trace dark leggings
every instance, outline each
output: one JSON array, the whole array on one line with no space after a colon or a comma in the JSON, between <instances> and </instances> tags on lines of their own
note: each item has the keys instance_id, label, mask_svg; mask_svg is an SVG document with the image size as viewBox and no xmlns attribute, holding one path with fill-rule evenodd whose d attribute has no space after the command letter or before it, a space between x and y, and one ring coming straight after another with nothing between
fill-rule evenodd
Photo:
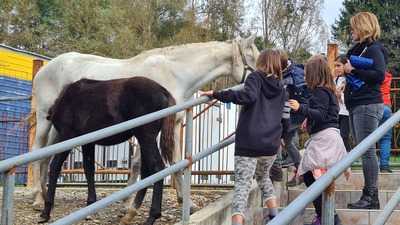
<instances>
[{"instance_id":1,"label":"dark leggings","mask_svg":"<svg viewBox=\"0 0 400 225\"><path fill-rule=\"evenodd\" d=\"M321 217L322 213L322 195L319 195L313 202L313 203L316 213L320 219ZM310 186L315 182L315 179L311 171L309 171L304 174L303 173L304 182L308 188Z\"/></svg>"},{"instance_id":2,"label":"dark leggings","mask_svg":"<svg viewBox=\"0 0 400 225\"><path fill-rule=\"evenodd\" d=\"M348 152L351 150L350 139L350 125L349 116L343 115L339 115L339 121L340 133L344 143L345 147Z\"/></svg>"}]
</instances>

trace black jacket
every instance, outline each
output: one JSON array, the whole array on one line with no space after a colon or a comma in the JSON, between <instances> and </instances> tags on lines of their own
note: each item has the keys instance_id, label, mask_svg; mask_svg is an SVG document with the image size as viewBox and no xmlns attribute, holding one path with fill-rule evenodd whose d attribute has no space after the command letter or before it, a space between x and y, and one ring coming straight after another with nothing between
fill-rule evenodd
<instances>
[{"instance_id":1,"label":"black jacket","mask_svg":"<svg viewBox=\"0 0 400 225\"><path fill-rule=\"evenodd\" d=\"M296 100L300 103L306 103L308 97L308 90L305 82L304 73L304 69L298 64L291 64L284 72L282 82L290 99ZM304 121L305 117L301 114L292 110L290 113L290 124L295 125L299 125Z\"/></svg>"},{"instance_id":2,"label":"black jacket","mask_svg":"<svg viewBox=\"0 0 400 225\"><path fill-rule=\"evenodd\" d=\"M239 91L228 90L215 92L213 97L223 102L232 102L236 104L243 105L240 115L236 131L235 148L235 155L251 157L266 156L271 156L276 154L280 146L280 141L282 133L282 126L281 121L285 98L285 92L280 81L273 76L268 77L264 72L256 71L247 76L243 89Z\"/></svg>"},{"instance_id":3,"label":"black jacket","mask_svg":"<svg viewBox=\"0 0 400 225\"><path fill-rule=\"evenodd\" d=\"M352 55L359 56L366 46L368 48L362 56L364 57L373 59L374 63L373 68L368 70L358 69L354 69L351 73L361 80L366 83L357 90L352 90L348 83L345 89L345 103L346 107L350 110L359 105L366 105L371 104L382 103L382 98L380 90L380 86L384 79L386 68L386 64L387 52L383 46L380 42L374 41L376 42L367 42L359 43L355 45L349 50L347 54L348 58Z\"/></svg>"},{"instance_id":4,"label":"black jacket","mask_svg":"<svg viewBox=\"0 0 400 225\"><path fill-rule=\"evenodd\" d=\"M308 104L301 104L299 110L300 113L306 116L307 120L307 129L309 134L313 134L324 129L332 127L334 128L338 128L338 113L339 109L336 97L334 93L328 89L324 87L318 87L311 91L311 96L309 100Z\"/></svg>"}]
</instances>

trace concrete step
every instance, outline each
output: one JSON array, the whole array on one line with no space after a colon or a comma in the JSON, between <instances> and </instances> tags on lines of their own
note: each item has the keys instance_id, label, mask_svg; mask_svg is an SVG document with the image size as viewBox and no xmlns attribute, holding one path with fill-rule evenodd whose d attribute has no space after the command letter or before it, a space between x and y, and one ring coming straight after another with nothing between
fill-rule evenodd
<instances>
[{"instance_id":1,"label":"concrete step","mask_svg":"<svg viewBox=\"0 0 400 225\"><path fill-rule=\"evenodd\" d=\"M347 204L350 203L355 202L360 199L362 192L363 191L355 190L336 190L335 195L335 200L336 208L341 209L347 209ZM288 191L286 205L284 199L281 200L282 206L286 206L287 205L300 195L304 190L302 189L295 188L293 189L289 189ZM387 203L391 198L395 192L395 191L380 190L379 195L379 197L381 209L383 209ZM312 204L311 203L308 207L313 208ZM396 209L400 210L400 204Z\"/></svg>"},{"instance_id":2,"label":"concrete step","mask_svg":"<svg viewBox=\"0 0 400 225\"><path fill-rule=\"evenodd\" d=\"M341 209L336 210L341 220L343 225L373 225L376 219L382 210L361 210ZM296 225L311 224L312 220L314 217L315 213L314 209L306 208L304 215L304 223L295 222L291 225ZM386 225L400 225L400 210L395 210L390 217L386 223ZM297 218L297 221L301 221L303 218Z\"/></svg>"},{"instance_id":3,"label":"concrete step","mask_svg":"<svg viewBox=\"0 0 400 225\"><path fill-rule=\"evenodd\" d=\"M335 182L336 188L342 190L360 190L363 188L364 184L364 180L362 172L353 172L351 177L349 181L346 181L345 177L343 175L338 178ZM378 186L380 190L393 190L393 191L397 190L400 186L400 172L396 172L394 173L380 173L379 175L378 182ZM299 186L299 187L306 188L304 184L300 185ZM289 174L289 179L290 181L291 177Z\"/></svg>"}]
</instances>

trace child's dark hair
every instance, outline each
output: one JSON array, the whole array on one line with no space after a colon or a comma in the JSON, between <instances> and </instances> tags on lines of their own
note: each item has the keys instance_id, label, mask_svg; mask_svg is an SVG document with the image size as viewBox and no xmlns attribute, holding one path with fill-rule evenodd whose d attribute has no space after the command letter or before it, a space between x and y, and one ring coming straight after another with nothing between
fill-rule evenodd
<instances>
[{"instance_id":1,"label":"child's dark hair","mask_svg":"<svg viewBox=\"0 0 400 225\"><path fill-rule=\"evenodd\" d=\"M330 90L331 90L334 94L336 90L336 86L332 78L331 71L329 67L328 63L324 56L320 55L315 55L310 58L307 62L305 66L305 78L307 85L310 89L314 89L317 87L324 87Z\"/></svg>"},{"instance_id":2,"label":"child's dark hair","mask_svg":"<svg viewBox=\"0 0 400 225\"><path fill-rule=\"evenodd\" d=\"M343 54L340 55L335 58L335 62L339 62L343 64L346 64L348 60L347 56Z\"/></svg>"}]
</instances>

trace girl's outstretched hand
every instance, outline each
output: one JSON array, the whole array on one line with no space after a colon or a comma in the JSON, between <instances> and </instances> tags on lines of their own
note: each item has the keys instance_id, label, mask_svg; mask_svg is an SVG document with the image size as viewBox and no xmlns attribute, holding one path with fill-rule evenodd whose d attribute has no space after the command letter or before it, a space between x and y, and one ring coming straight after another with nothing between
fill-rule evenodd
<instances>
[{"instance_id":1,"label":"girl's outstretched hand","mask_svg":"<svg viewBox=\"0 0 400 225\"><path fill-rule=\"evenodd\" d=\"M300 105L298 101L293 99L289 99L288 101L289 103L289 107L295 111L298 111L300 107Z\"/></svg>"},{"instance_id":2,"label":"girl's outstretched hand","mask_svg":"<svg viewBox=\"0 0 400 225\"><path fill-rule=\"evenodd\" d=\"M200 96L207 96L212 97L214 92L215 91L212 90L208 91L204 91L206 92L200 91L199 92Z\"/></svg>"}]
</instances>

